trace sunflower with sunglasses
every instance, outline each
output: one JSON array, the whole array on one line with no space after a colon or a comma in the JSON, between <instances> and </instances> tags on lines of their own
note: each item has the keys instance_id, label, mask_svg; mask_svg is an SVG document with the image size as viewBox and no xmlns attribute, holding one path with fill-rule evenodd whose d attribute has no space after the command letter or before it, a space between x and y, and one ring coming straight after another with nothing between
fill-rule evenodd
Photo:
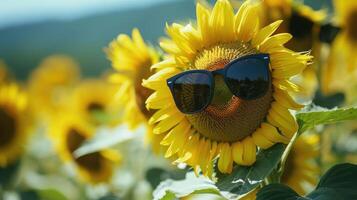
<instances>
[{"instance_id":1,"label":"sunflower with sunglasses","mask_svg":"<svg viewBox=\"0 0 357 200\"><path fill-rule=\"evenodd\" d=\"M203 174L208 175L212 173L213 160L219 156L218 163L218 169L224 173L231 173L234 162L240 165L252 165L256 159L257 148L266 149L277 143L288 143L298 127L290 109L297 110L303 107L295 102L288 93L292 91L298 91L299 87L292 83L289 79L303 71L311 59L310 55L295 52L288 49L283 46L293 37L287 33L273 34L278 28L282 21L277 21L261 29L259 28L258 9L258 4L248 1L242 4L236 15L228 0L218 0L211 11L198 3L196 8L197 16L197 27L191 24L183 25L175 23L167 27L167 32L171 39L163 39L159 45L170 55L165 60L152 66L159 71L143 82L144 86L154 91L145 102L148 108L157 110L150 120L154 126L153 133L165 135L160 144L167 146L166 157L177 156L176 162L184 162L195 168L196 173L200 168Z\"/></svg>"}]
</instances>

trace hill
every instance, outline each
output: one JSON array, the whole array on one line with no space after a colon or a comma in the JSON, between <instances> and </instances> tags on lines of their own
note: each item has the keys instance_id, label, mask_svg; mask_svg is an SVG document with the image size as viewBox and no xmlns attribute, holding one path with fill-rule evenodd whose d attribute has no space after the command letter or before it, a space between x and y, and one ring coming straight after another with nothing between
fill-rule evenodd
<instances>
[{"instance_id":1,"label":"hill","mask_svg":"<svg viewBox=\"0 0 357 200\"><path fill-rule=\"evenodd\" d=\"M137 27L140 29L146 40L156 43L157 39L164 34L165 22L172 22L180 20L188 20L189 17L194 17L194 6L193 1L181 0L183 1L168 2L144 8L135 8L91 16L71 21L49 21L28 25L7 28L0 30L0 57L5 60L11 70L19 79L26 79L32 68L36 67L43 58L49 55L58 53L70 55L80 63L83 74L90 76L95 76L110 68L110 64L106 59L103 49L119 33L130 33L132 28Z\"/></svg>"}]
</instances>

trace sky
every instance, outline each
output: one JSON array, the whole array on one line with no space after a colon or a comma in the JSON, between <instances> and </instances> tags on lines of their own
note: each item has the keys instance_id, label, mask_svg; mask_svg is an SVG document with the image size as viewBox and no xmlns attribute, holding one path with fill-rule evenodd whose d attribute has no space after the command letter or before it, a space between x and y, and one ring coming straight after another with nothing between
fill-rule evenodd
<instances>
[{"instance_id":1,"label":"sky","mask_svg":"<svg viewBox=\"0 0 357 200\"><path fill-rule=\"evenodd\" d=\"M77 18L82 16L114 10L126 9L131 7L146 6L166 1L176 1L174 0L0 0L0 29L9 26L30 23L30 22L41 21L49 19L70 19Z\"/></svg>"}]
</instances>

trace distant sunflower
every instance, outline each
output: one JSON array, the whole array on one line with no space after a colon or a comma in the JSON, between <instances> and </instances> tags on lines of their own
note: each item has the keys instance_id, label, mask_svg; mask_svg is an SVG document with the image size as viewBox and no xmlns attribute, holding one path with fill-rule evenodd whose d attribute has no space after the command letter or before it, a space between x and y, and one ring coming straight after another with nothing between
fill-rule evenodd
<instances>
[{"instance_id":1,"label":"distant sunflower","mask_svg":"<svg viewBox=\"0 0 357 200\"><path fill-rule=\"evenodd\" d=\"M79 68L76 62L75 62L70 58L66 56L59 55L55 55L46 58L42 62L31 74L29 80L29 91L31 108L39 114L42 118L44 114L47 116L52 116L51 114L55 113L61 109L68 100L70 92L79 79Z\"/></svg>"},{"instance_id":2,"label":"distant sunflower","mask_svg":"<svg viewBox=\"0 0 357 200\"><path fill-rule=\"evenodd\" d=\"M93 184L103 182L108 182L112 176L113 171L113 167L114 161L118 163L121 159L120 155L115 152L108 150L103 150L105 151L91 153L80 157L75 157L74 152L86 141L94 135L94 129L91 125L77 117L72 117L67 112L67 115L58 120L53 124L51 137L60 156L64 161L74 164L77 169L80 176L83 180Z\"/></svg>"},{"instance_id":3,"label":"distant sunflower","mask_svg":"<svg viewBox=\"0 0 357 200\"><path fill-rule=\"evenodd\" d=\"M301 135L296 141L296 142L292 148L290 153L287 158L285 170L282 177L282 183L286 184L292 188L301 195L305 195L308 191L305 186L313 187L316 186L318 178L320 172L316 162L316 158L318 157L318 149L319 137L316 135Z\"/></svg>"},{"instance_id":4,"label":"distant sunflower","mask_svg":"<svg viewBox=\"0 0 357 200\"><path fill-rule=\"evenodd\" d=\"M286 44L287 47L295 51L308 51L312 50L312 54L316 59L314 60L319 60L321 45L319 41L319 35L320 27L326 16L325 10L314 10L309 6L297 1L291 0L264 0L260 8L261 9L260 16L263 27L279 19L283 20L282 25L278 28L277 32L286 32L292 34L293 38ZM301 93L297 95L300 97L311 99L315 92L318 86L317 71L317 66L313 65L314 66L306 68L304 72L298 76L293 81L302 87Z\"/></svg>"},{"instance_id":5,"label":"distant sunflower","mask_svg":"<svg viewBox=\"0 0 357 200\"><path fill-rule=\"evenodd\" d=\"M319 29L321 24L326 17L326 12L322 10L315 11L310 7L300 2L292 0L264 0L261 5L261 9L260 16L263 27L277 20L282 20L284 21L277 31L278 32L287 32L293 35L293 38L285 45L295 51L307 51L311 50L314 45L314 41L318 41Z\"/></svg>"},{"instance_id":6,"label":"distant sunflower","mask_svg":"<svg viewBox=\"0 0 357 200\"><path fill-rule=\"evenodd\" d=\"M326 66L323 70L322 79L322 91L326 94L331 94L337 92L344 92L349 89L350 85L356 87L357 67L357 26L356 28L357 20L357 1L353 0L335 0L334 3L335 10L338 23L342 28L340 33L332 44L331 52L328 58Z\"/></svg>"},{"instance_id":7,"label":"distant sunflower","mask_svg":"<svg viewBox=\"0 0 357 200\"><path fill-rule=\"evenodd\" d=\"M4 167L18 159L24 149L26 140L28 138L29 130L29 126L27 117L27 98L26 94L20 91L19 87L16 84L12 83L10 84L4 84L0 85L0 167Z\"/></svg>"},{"instance_id":8,"label":"distant sunflower","mask_svg":"<svg viewBox=\"0 0 357 200\"><path fill-rule=\"evenodd\" d=\"M160 57L158 52L152 47L146 44L141 35L138 29L133 29L131 38L127 35L121 34L113 41L109 45L107 52L108 58L112 63L112 67L117 71L110 78L111 82L118 84L119 88L116 96L120 107L124 108L124 119L131 128L136 128L139 124L144 124L148 125L147 132L147 136L153 147L156 152L160 149L160 145L158 143L162 138L159 136L152 134L152 127L148 123L149 118L152 116L152 112L149 112L145 106L146 99L151 95L153 91L142 86L142 80L146 79L154 73L150 67L154 64L159 62Z\"/></svg>"},{"instance_id":9,"label":"distant sunflower","mask_svg":"<svg viewBox=\"0 0 357 200\"><path fill-rule=\"evenodd\" d=\"M308 55L294 52L282 46L291 39L291 35L286 33L272 35L277 29L282 21L275 22L259 30L259 21L257 17L257 5L246 1L240 8L237 14L234 14L233 9L228 0L218 0L211 11L197 3L197 29L191 23L185 26L175 23L167 28L167 32L171 39L164 40L159 44L169 54L168 58L152 67L161 70L143 82L144 86L155 91L146 101L147 107L151 109L159 109L150 119L155 124L154 133L164 135L161 145L169 146L165 157L176 155L180 158L176 162L185 162L197 169L201 169L204 174L210 174L212 169L212 160L219 155L218 166L219 170L224 173L231 173L234 162L241 165L252 165L256 160L256 153L257 147L265 149L269 148L276 143L288 143L290 139L297 129L297 124L289 109L300 109L302 105L297 104L287 92L299 90L297 86L289 81L290 77L302 72L312 57ZM249 101L230 95L227 102L214 102L203 111L195 114L184 114L179 111L175 104L169 89L166 84L167 79L181 72L191 69L218 69L234 59L247 55L258 53L268 53L270 57L270 72L272 76L272 83L269 90L263 97ZM223 85L216 84L216 89L224 90Z\"/></svg>"},{"instance_id":10,"label":"distant sunflower","mask_svg":"<svg viewBox=\"0 0 357 200\"><path fill-rule=\"evenodd\" d=\"M114 85L109 83L104 80L98 79L88 79L84 80L76 86L73 92L73 109L74 109L83 116L84 116L87 121L95 125L116 125L119 121L118 113L115 112L116 109L113 108L113 101L115 94L116 89Z\"/></svg>"}]
</instances>

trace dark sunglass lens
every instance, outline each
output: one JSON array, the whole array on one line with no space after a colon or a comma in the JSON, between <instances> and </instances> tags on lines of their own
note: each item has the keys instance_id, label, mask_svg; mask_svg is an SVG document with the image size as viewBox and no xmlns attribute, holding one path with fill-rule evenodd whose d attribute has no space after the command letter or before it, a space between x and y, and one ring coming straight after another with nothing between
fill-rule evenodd
<instances>
[{"instance_id":1,"label":"dark sunglass lens","mask_svg":"<svg viewBox=\"0 0 357 200\"><path fill-rule=\"evenodd\" d=\"M193 113L201 110L209 104L211 88L212 87L211 83L211 79L208 74L196 72L185 74L180 77L176 79L173 85L173 94L175 102L179 110L185 113Z\"/></svg>"},{"instance_id":2,"label":"dark sunglass lens","mask_svg":"<svg viewBox=\"0 0 357 200\"><path fill-rule=\"evenodd\" d=\"M265 60L257 58L249 58L242 60L232 64L227 70L226 75L226 83L230 89L233 94L238 97L247 100L252 100L260 97L264 95L267 91L269 87L270 82L269 81L269 69L268 62Z\"/></svg>"}]
</instances>

